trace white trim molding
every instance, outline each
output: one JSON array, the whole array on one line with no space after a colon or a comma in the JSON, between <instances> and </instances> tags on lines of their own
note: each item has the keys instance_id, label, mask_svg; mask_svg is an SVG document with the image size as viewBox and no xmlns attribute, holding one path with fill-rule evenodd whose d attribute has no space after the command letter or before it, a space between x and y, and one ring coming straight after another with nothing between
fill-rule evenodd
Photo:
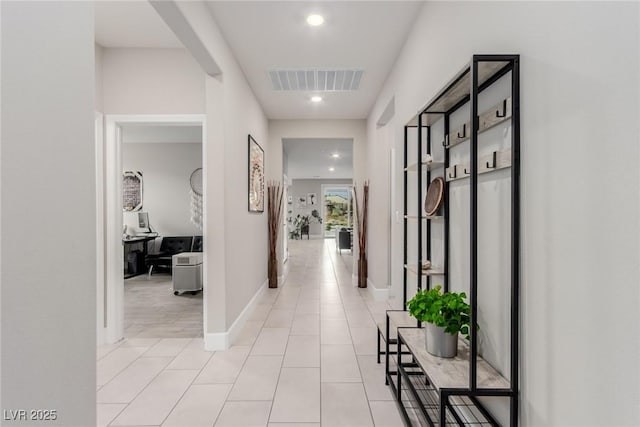
<instances>
[{"instance_id":1,"label":"white trim molding","mask_svg":"<svg viewBox=\"0 0 640 427\"><path fill-rule=\"evenodd\" d=\"M281 287L283 286L288 276L289 272L289 266L287 262L285 261L281 266L281 273L282 273L278 278L278 286Z\"/></svg>"},{"instance_id":2,"label":"white trim molding","mask_svg":"<svg viewBox=\"0 0 640 427\"><path fill-rule=\"evenodd\" d=\"M240 334L244 326L255 310L260 300L268 285L268 279L266 279L260 286L258 290L231 326L226 332L206 333L204 337L205 350L210 351L226 350L233 344Z\"/></svg>"},{"instance_id":3,"label":"white trim molding","mask_svg":"<svg viewBox=\"0 0 640 427\"><path fill-rule=\"evenodd\" d=\"M155 114L145 115L135 114L131 115L107 114L103 116L104 151L96 151L96 162L103 165L103 179L98 183L104 191L102 223L97 216L98 228L104 228L104 263L106 287L103 291L102 301L97 298L96 304L102 303L103 313L98 313L98 327L102 326L106 330L97 332L97 338L100 342L115 343L124 338L124 291L122 229L122 181L121 124L130 123L201 124L203 131L203 159L206 146L206 114ZM205 323L207 318L207 296L206 283L208 283L207 256L205 251L205 265L203 275L205 286L203 302L203 318ZM208 241L205 205L203 233L205 241ZM203 163L205 193L206 195L207 167ZM96 199L96 207L100 206L100 201Z\"/></svg>"},{"instance_id":4,"label":"white trim molding","mask_svg":"<svg viewBox=\"0 0 640 427\"><path fill-rule=\"evenodd\" d=\"M372 295L375 301L384 301L388 300L389 294L389 288L379 289L374 286L372 281L368 277L367 280L367 288L368 292Z\"/></svg>"},{"instance_id":5,"label":"white trim molding","mask_svg":"<svg viewBox=\"0 0 640 427\"><path fill-rule=\"evenodd\" d=\"M204 347L206 351L214 351L225 350L230 347L229 338L229 332L220 332L218 333L206 333L204 337Z\"/></svg>"}]
</instances>

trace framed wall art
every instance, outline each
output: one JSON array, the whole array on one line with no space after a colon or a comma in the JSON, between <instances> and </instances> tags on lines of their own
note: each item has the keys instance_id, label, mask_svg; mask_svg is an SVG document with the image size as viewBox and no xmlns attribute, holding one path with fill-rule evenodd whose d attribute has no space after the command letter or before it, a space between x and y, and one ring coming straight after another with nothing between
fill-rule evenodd
<instances>
[{"instance_id":1,"label":"framed wall art","mask_svg":"<svg viewBox=\"0 0 640 427\"><path fill-rule=\"evenodd\" d=\"M123 211L128 212L140 211L142 209L143 201L143 181L142 172L136 171L125 171L123 174Z\"/></svg>"},{"instance_id":2,"label":"framed wall art","mask_svg":"<svg viewBox=\"0 0 640 427\"><path fill-rule=\"evenodd\" d=\"M315 193L308 193L307 196L307 206L315 206L317 203L317 194Z\"/></svg>"},{"instance_id":3,"label":"framed wall art","mask_svg":"<svg viewBox=\"0 0 640 427\"><path fill-rule=\"evenodd\" d=\"M248 139L248 208L249 212L264 212L264 152L260 145L249 134Z\"/></svg>"}]
</instances>

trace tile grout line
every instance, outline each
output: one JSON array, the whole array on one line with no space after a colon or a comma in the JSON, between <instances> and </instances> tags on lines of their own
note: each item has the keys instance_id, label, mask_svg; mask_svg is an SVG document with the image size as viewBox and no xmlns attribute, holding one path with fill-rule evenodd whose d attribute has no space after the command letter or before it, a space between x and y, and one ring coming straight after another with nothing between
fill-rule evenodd
<instances>
[{"instance_id":1,"label":"tile grout line","mask_svg":"<svg viewBox=\"0 0 640 427\"><path fill-rule=\"evenodd\" d=\"M185 389L171 409L167 414L167 415L160 424L161 426L169 418L177 406L182 400L189 389L193 386L195 381L202 372L202 371L216 352L214 350L211 355L205 364L199 369L197 374L193 378L189 384ZM176 360L182 352L186 350L193 341L200 338L193 338L181 352L177 354L171 362L166 366L168 366ZM161 373L168 371L177 371L177 369L170 369L164 368Z\"/></svg>"},{"instance_id":2,"label":"tile grout line","mask_svg":"<svg viewBox=\"0 0 640 427\"><path fill-rule=\"evenodd\" d=\"M151 347L155 346L155 344L149 347L128 347L133 349L136 348L146 348L146 350L135 358L131 362L127 364L121 369L111 378L97 389L96 393L113 381L117 377L128 368L135 362L142 357L144 357L144 355ZM116 349L120 349L125 342L126 342L127 338L123 338L120 343ZM96 364L96 373L97 371L97 362Z\"/></svg>"},{"instance_id":3,"label":"tile grout line","mask_svg":"<svg viewBox=\"0 0 640 427\"><path fill-rule=\"evenodd\" d=\"M221 409L214 421L213 426L215 426L219 419L219 418L227 403L233 401L229 401L228 398L232 391L235 385L237 380L245 366L257 341L258 338L262 332L265 327L266 321L272 311L276 301L279 297L282 289L285 285L288 278L283 282L281 289L280 287L276 292L276 297L273 302L270 303L270 307L264 321L262 323L259 331L257 335L250 346L246 357L233 382L228 394L226 396ZM271 407L269 411L269 417L270 417L272 406L273 408L273 398L271 401ZM288 344L288 338L287 340L287 346ZM232 345L230 348L234 346ZM286 352L286 345L285 350ZM284 354L283 359L284 361ZM267 423L268 425L268 418Z\"/></svg>"},{"instance_id":4,"label":"tile grout line","mask_svg":"<svg viewBox=\"0 0 640 427\"><path fill-rule=\"evenodd\" d=\"M139 397L141 393L147 389L151 383L157 379L160 375L161 374L167 370L166 367L165 367L156 374L138 393L132 398L130 402L126 403L126 405L111 421L106 427L113 426L113 421L120 415L135 401L137 397ZM188 343L186 347L181 350L181 352L177 354L173 358L167 365L168 366L175 360L182 351L184 351L189 344ZM169 412L167 416L168 417L175 408L175 404ZM138 357L134 362L144 357L144 353ZM168 339L166 338L161 338L156 345L163 341L161 340ZM192 338L189 342L189 343L195 339L197 338ZM181 400L182 396L182 394L179 400L177 401ZM163 421L163 423L166 419L166 416ZM149 349L153 347L152 345Z\"/></svg>"},{"instance_id":5,"label":"tile grout line","mask_svg":"<svg viewBox=\"0 0 640 427\"><path fill-rule=\"evenodd\" d=\"M353 338L351 333L351 329L350 322L345 309L345 317L346 319L348 332L351 340L351 344L358 369L360 376L361 381L359 383L362 387L367 404L368 409L372 427L376 426L375 425L375 421L373 416L373 412L371 408L370 401L368 397L364 383L364 378L362 372L362 368L353 343ZM338 280L335 267L333 261L330 257L334 271L334 275L336 275L336 281ZM363 299L361 294L358 290L359 298ZM342 302L342 293L340 289L340 296ZM344 303L342 303L343 309L344 311ZM367 305L365 302L365 306ZM367 309L368 312L368 306Z\"/></svg>"},{"instance_id":6,"label":"tile grout line","mask_svg":"<svg viewBox=\"0 0 640 427\"><path fill-rule=\"evenodd\" d=\"M110 350L99 358L96 359L96 364L100 361L105 358L109 355L114 351L119 348L124 343L125 339L124 339L112 344L104 344L104 346L118 344Z\"/></svg>"},{"instance_id":7,"label":"tile grout line","mask_svg":"<svg viewBox=\"0 0 640 427\"><path fill-rule=\"evenodd\" d=\"M280 369L278 375L278 377L271 401L269 412L267 419L267 427L270 422L272 412L275 400L275 395L276 395L282 372L284 361L289 343L290 336L292 327L293 319L290 326L287 340L280 365ZM278 289L278 296L274 302L269 313L270 314L273 309L277 300L280 297L281 289L285 287L287 283L288 277L287 277L282 284L282 288ZM299 301L300 296L298 294L298 299L296 303L296 308ZM294 317L295 315L295 308L294 310ZM266 324L266 318L264 322ZM257 342L257 336L256 339Z\"/></svg>"}]
</instances>

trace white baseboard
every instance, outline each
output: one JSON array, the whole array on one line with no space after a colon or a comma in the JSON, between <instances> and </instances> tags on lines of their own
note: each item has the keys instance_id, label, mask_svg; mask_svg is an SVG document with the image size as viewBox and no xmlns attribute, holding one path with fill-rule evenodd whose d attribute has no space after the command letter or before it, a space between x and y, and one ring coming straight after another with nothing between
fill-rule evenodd
<instances>
[{"instance_id":1,"label":"white baseboard","mask_svg":"<svg viewBox=\"0 0 640 427\"><path fill-rule=\"evenodd\" d=\"M380 289L376 288L370 278L367 278L367 291L373 296L375 301L386 301L389 297L389 288ZM356 287L358 286L358 278L357 274L352 274L352 285Z\"/></svg>"},{"instance_id":2,"label":"white baseboard","mask_svg":"<svg viewBox=\"0 0 640 427\"><path fill-rule=\"evenodd\" d=\"M237 338L241 332L246 322L253 313L263 293L268 285L268 278L260 286L257 292L248 303L240 314L226 332L210 333L206 333L204 338L205 346L205 350L210 351L225 350L229 348Z\"/></svg>"},{"instance_id":3,"label":"white baseboard","mask_svg":"<svg viewBox=\"0 0 640 427\"><path fill-rule=\"evenodd\" d=\"M389 297L389 288L380 289L376 288L370 278L367 278L367 289L369 292L373 297L375 301L386 301Z\"/></svg>"},{"instance_id":4,"label":"white baseboard","mask_svg":"<svg viewBox=\"0 0 640 427\"><path fill-rule=\"evenodd\" d=\"M229 338L229 332L220 332L218 333L206 333L204 337L204 346L206 351L214 351L225 350L230 347Z\"/></svg>"},{"instance_id":5,"label":"white baseboard","mask_svg":"<svg viewBox=\"0 0 640 427\"><path fill-rule=\"evenodd\" d=\"M278 277L278 286L281 287L284 283L285 282L287 277L288 277L289 270L288 266L285 260L285 264L282 266L281 270L282 274Z\"/></svg>"}]
</instances>

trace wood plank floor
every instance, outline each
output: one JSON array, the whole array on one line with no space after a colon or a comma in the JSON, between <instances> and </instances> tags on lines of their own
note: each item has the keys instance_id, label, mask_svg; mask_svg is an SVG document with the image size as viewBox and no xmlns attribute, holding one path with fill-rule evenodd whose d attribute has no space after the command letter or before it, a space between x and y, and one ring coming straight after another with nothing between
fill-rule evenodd
<instances>
[{"instance_id":1,"label":"wood plank floor","mask_svg":"<svg viewBox=\"0 0 640 427\"><path fill-rule=\"evenodd\" d=\"M194 338L203 337L203 313L202 306L203 298L201 292L195 295L185 294L177 296L173 294L171 275L164 273L154 273L149 280L146 274L138 276L125 280L124 289L124 325L126 338Z\"/></svg>"}]
</instances>

